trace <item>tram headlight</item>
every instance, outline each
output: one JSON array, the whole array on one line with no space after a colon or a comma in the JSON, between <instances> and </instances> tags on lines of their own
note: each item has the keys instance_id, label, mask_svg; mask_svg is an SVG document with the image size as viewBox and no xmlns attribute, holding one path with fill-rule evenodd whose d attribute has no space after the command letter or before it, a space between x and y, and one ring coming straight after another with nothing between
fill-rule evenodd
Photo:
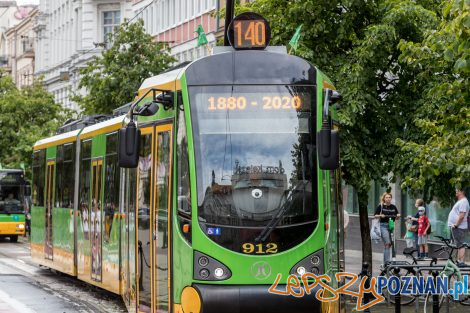
<instances>
[{"instance_id":1,"label":"tram headlight","mask_svg":"<svg viewBox=\"0 0 470 313\"><path fill-rule=\"evenodd\" d=\"M214 273L215 277L219 278L223 276L224 274L224 270L221 268L216 268L214 271Z\"/></svg>"},{"instance_id":2,"label":"tram headlight","mask_svg":"<svg viewBox=\"0 0 470 313\"><path fill-rule=\"evenodd\" d=\"M194 269L193 271L195 280L216 281L225 280L231 277L232 273L231 273L230 269L221 262L209 256L198 251L194 251L194 264L193 262Z\"/></svg>"},{"instance_id":3,"label":"tram headlight","mask_svg":"<svg viewBox=\"0 0 470 313\"><path fill-rule=\"evenodd\" d=\"M305 257L299 261L291 268L290 273L294 275L301 276L307 272L311 273L315 275L322 274L325 272L324 267L324 261L323 250L321 249Z\"/></svg>"},{"instance_id":4,"label":"tram headlight","mask_svg":"<svg viewBox=\"0 0 470 313\"><path fill-rule=\"evenodd\" d=\"M206 279L210 276L210 274L209 270L205 269L201 269L199 272L199 273L201 277L201 278Z\"/></svg>"},{"instance_id":5,"label":"tram headlight","mask_svg":"<svg viewBox=\"0 0 470 313\"><path fill-rule=\"evenodd\" d=\"M18 224L17 223L16 228L20 229L24 229L25 228L24 224Z\"/></svg>"},{"instance_id":6,"label":"tram headlight","mask_svg":"<svg viewBox=\"0 0 470 313\"><path fill-rule=\"evenodd\" d=\"M298 267L296 271L298 275L302 276L302 275L306 273L306 271L305 267L301 266L299 267Z\"/></svg>"},{"instance_id":7,"label":"tram headlight","mask_svg":"<svg viewBox=\"0 0 470 313\"><path fill-rule=\"evenodd\" d=\"M198 264L203 267L206 267L209 263L209 259L207 257L203 256L198 259Z\"/></svg>"},{"instance_id":8,"label":"tram headlight","mask_svg":"<svg viewBox=\"0 0 470 313\"><path fill-rule=\"evenodd\" d=\"M317 255L315 255L310 258L312 259L310 259L312 264L316 266L320 264L320 260L321 261L319 256Z\"/></svg>"}]
</instances>

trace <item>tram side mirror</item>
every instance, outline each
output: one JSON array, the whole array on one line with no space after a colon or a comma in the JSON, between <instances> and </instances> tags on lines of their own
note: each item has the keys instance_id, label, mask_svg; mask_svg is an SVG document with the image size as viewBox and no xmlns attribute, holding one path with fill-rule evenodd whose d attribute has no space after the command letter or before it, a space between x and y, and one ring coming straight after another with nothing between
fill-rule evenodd
<instances>
[{"instance_id":1,"label":"tram side mirror","mask_svg":"<svg viewBox=\"0 0 470 313\"><path fill-rule=\"evenodd\" d=\"M138 129L132 120L126 127L119 130L119 166L125 168L135 168L138 166L139 156L140 132L141 134L140 129Z\"/></svg>"},{"instance_id":2,"label":"tram side mirror","mask_svg":"<svg viewBox=\"0 0 470 313\"><path fill-rule=\"evenodd\" d=\"M339 168L339 134L336 130L332 130L329 115L329 108L330 104L336 103L342 96L334 90L325 89L324 98L324 103L322 113L322 127L317 136L318 157L320 170L334 170Z\"/></svg>"},{"instance_id":3,"label":"tram side mirror","mask_svg":"<svg viewBox=\"0 0 470 313\"><path fill-rule=\"evenodd\" d=\"M336 130L326 129L322 128L318 134L317 139L318 154L319 164L320 169L325 170L334 170L339 168L339 134Z\"/></svg>"},{"instance_id":4,"label":"tram side mirror","mask_svg":"<svg viewBox=\"0 0 470 313\"><path fill-rule=\"evenodd\" d=\"M135 115L144 116L152 116L158 112L159 108L158 103L157 103L153 101L151 102L149 102L143 105L140 109Z\"/></svg>"}]
</instances>

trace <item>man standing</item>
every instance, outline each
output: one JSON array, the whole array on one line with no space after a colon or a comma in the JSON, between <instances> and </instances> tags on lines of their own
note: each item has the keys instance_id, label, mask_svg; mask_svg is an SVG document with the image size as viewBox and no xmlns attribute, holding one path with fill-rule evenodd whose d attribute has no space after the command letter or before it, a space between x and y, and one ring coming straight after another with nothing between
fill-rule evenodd
<instances>
[{"instance_id":1,"label":"man standing","mask_svg":"<svg viewBox=\"0 0 470 313\"><path fill-rule=\"evenodd\" d=\"M469 203L462 189L456 189L456 193L457 201L450 212L448 218L448 226L450 227L452 236L455 244L458 248L464 243L465 235L466 231L468 227L467 220L467 216L470 208ZM458 250L457 261L457 265L461 267L465 266L464 259L465 261L465 248L463 247Z\"/></svg>"}]
</instances>

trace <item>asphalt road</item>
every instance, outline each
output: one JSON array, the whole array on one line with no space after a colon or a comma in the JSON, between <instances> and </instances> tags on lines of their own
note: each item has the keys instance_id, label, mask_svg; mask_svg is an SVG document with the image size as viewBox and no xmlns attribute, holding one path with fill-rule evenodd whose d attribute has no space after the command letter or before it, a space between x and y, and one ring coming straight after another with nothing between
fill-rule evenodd
<instances>
[{"instance_id":1,"label":"asphalt road","mask_svg":"<svg viewBox=\"0 0 470 313\"><path fill-rule=\"evenodd\" d=\"M29 244L22 237L18 243L10 243L8 239L0 239L0 313L52 313L61 312L65 313L84 312L127 312L120 297L99 288L94 287L69 276L39 266L31 262Z\"/></svg>"}]
</instances>

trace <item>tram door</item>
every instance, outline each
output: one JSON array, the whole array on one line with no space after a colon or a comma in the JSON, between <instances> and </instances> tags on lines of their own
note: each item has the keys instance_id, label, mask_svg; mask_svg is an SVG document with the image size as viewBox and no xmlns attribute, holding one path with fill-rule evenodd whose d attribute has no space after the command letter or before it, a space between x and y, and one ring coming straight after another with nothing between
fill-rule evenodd
<instances>
[{"instance_id":1,"label":"tram door","mask_svg":"<svg viewBox=\"0 0 470 313\"><path fill-rule=\"evenodd\" d=\"M102 275L102 235L101 211L102 203L101 199L102 181L102 171L103 159L92 161L92 197L90 221L91 230L90 228L91 252L91 278L96 281L101 281Z\"/></svg>"},{"instance_id":2,"label":"tram door","mask_svg":"<svg viewBox=\"0 0 470 313\"><path fill-rule=\"evenodd\" d=\"M137 245L138 307L138 312L156 312L161 313L170 311L169 294L169 238L168 234L169 226L169 220L171 152L171 125L162 125L141 130L140 152L137 183L137 208L138 220Z\"/></svg>"},{"instance_id":3,"label":"tram door","mask_svg":"<svg viewBox=\"0 0 470 313\"><path fill-rule=\"evenodd\" d=\"M136 260L137 270L138 307L137 312L151 312L152 305L151 296L151 231L151 209L153 206L153 195L152 191L153 183L152 179L153 175L153 167L154 159L153 152L154 148L153 141L153 127L141 129L139 160L137 171L137 190L136 194L137 212L137 231L136 242L137 256Z\"/></svg>"},{"instance_id":4,"label":"tram door","mask_svg":"<svg viewBox=\"0 0 470 313\"><path fill-rule=\"evenodd\" d=\"M53 260L53 205L54 201L53 198L53 194L55 182L54 183L55 167L55 161L47 161L46 186L46 198L45 221L45 245L44 250L46 259Z\"/></svg>"},{"instance_id":5,"label":"tram door","mask_svg":"<svg viewBox=\"0 0 470 313\"><path fill-rule=\"evenodd\" d=\"M172 125L156 126L155 136L156 156L155 166L156 172L154 176L155 180L154 190L155 200L152 217L152 230L153 264L153 282L154 286L153 291L154 307L153 311L159 313L166 312L170 312L169 292L170 282L169 270L170 242L169 238L170 230L170 207L172 152Z\"/></svg>"}]
</instances>

